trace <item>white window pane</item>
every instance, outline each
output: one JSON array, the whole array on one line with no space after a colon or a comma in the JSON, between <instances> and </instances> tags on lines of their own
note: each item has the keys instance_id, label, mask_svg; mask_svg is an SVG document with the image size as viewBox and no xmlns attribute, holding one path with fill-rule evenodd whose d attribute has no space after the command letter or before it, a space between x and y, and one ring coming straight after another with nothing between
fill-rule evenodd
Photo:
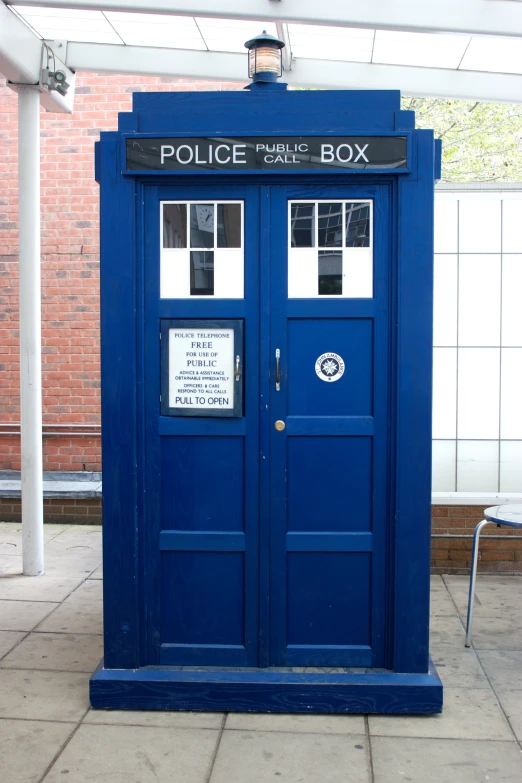
<instances>
[{"instance_id":1,"label":"white window pane","mask_svg":"<svg viewBox=\"0 0 522 783\"><path fill-rule=\"evenodd\" d=\"M456 437L457 374L457 348L435 348L433 360L433 438L451 439Z\"/></svg>"},{"instance_id":2,"label":"white window pane","mask_svg":"<svg viewBox=\"0 0 522 783\"><path fill-rule=\"evenodd\" d=\"M522 253L522 200L512 200L503 200L502 205L502 251L505 253Z\"/></svg>"},{"instance_id":3,"label":"white window pane","mask_svg":"<svg viewBox=\"0 0 522 783\"><path fill-rule=\"evenodd\" d=\"M244 294L244 283L243 276L244 272L243 253L242 249L216 249L214 252L214 296L220 298L243 298Z\"/></svg>"},{"instance_id":4,"label":"white window pane","mask_svg":"<svg viewBox=\"0 0 522 783\"><path fill-rule=\"evenodd\" d=\"M501 375L501 439L522 439L522 348L503 348L502 352Z\"/></svg>"},{"instance_id":5,"label":"white window pane","mask_svg":"<svg viewBox=\"0 0 522 783\"><path fill-rule=\"evenodd\" d=\"M350 249L348 248L344 250L343 265L343 296L351 298L371 298L373 295L373 275L372 252L371 248L366 248Z\"/></svg>"},{"instance_id":6,"label":"white window pane","mask_svg":"<svg viewBox=\"0 0 522 783\"><path fill-rule=\"evenodd\" d=\"M474 441L458 440L457 445L457 492L498 492L498 471L499 445L498 441Z\"/></svg>"},{"instance_id":7,"label":"white window pane","mask_svg":"<svg viewBox=\"0 0 522 783\"><path fill-rule=\"evenodd\" d=\"M452 492L456 491L456 441L452 440L435 440L432 444L432 492Z\"/></svg>"},{"instance_id":8,"label":"white window pane","mask_svg":"<svg viewBox=\"0 0 522 783\"><path fill-rule=\"evenodd\" d=\"M163 249L161 253L160 264L160 298L186 298L190 297L190 251L186 249L173 249L167 250Z\"/></svg>"},{"instance_id":9,"label":"white window pane","mask_svg":"<svg viewBox=\"0 0 522 783\"><path fill-rule=\"evenodd\" d=\"M522 492L522 441L501 441L500 446L500 492Z\"/></svg>"},{"instance_id":10,"label":"white window pane","mask_svg":"<svg viewBox=\"0 0 522 783\"><path fill-rule=\"evenodd\" d=\"M458 250L458 203L457 199L449 199L436 195L435 202L435 216L434 233L435 253L456 253Z\"/></svg>"},{"instance_id":11,"label":"white window pane","mask_svg":"<svg viewBox=\"0 0 522 783\"><path fill-rule=\"evenodd\" d=\"M466 439L499 439L499 396L500 374L500 348L458 348L458 437Z\"/></svg>"},{"instance_id":12,"label":"white window pane","mask_svg":"<svg viewBox=\"0 0 522 783\"><path fill-rule=\"evenodd\" d=\"M500 308L501 264L500 255L471 255L461 254L459 258L459 346L500 346Z\"/></svg>"},{"instance_id":13,"label":"white window pane","mask_svg":"<svg viewBox=\"0 0 522 783\"><path fill-rule=\"evenodd\" d=\"M490 200L461 198L459 202L459 253L501 253L501 205L500 200Z\"/></svg>"},{"instance_id":14,"label":"white window pane","mask_svg":"<svg viewBox=\"0 0 522 783\"><path fill-rule=\"evenodd\" d=\"M434 336L433 341L435 346L457 346L457 255L436 254L434 261Z\"/></svg>"},{"instance_id":15,"label":"white window pane","mask_svg":"<svg viewBox=\"0 0 522 783\"><path fill-rule=\"evenodd\" d=\"M314 248L290 248L288 258L288 294L289 298L309 298L318 296L318 251Z\"/></svg>"},{"instance_id":16,"label":"white window pane","mask_svg":"<svg viewBox=\"0 0 522 783\"><path fill-rule=\"evenodd\" d=\"M521 303L522 281L522 255L504 255L502 259L502 346L522 346L522 310Z\"/></svg>"}]
</instances>

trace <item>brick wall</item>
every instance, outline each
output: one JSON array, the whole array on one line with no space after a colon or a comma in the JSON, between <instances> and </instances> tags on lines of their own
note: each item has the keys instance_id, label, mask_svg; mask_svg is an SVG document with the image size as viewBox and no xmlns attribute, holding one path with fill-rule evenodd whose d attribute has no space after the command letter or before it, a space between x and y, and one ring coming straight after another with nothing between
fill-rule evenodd
<instances>
[{"instance_id":1,"label":"brick wall","mask_svg":"<svg viewBox=\"0 0 522 783\"><path fill-rule=\"evenodd\" d=\"M130 111L133 91L153 91L237 89L244 85L190 81L161 77L143 77L78 73L74 113L70 115L41 112L42 277L43 423L77 424L82 423L97 424L100 420L98 187L93 178L94 144L101 130L116 129L118 112ZM19 352L18 287L17 96L1 80L0 85L0 423L19 422ZM65 437L44 438L44 470L101 470L100 438ZM20 445L18 436L0 436L0 469L20 469Z\"/></svg>"},{"instance_id":2,"label":"brick wall","mask_svg":"<svg viewBox=\"0 0 522 783\"><path fill-rule=\"evenodd\" d=\"M431 564L433 573L468 573L471 563L472 538L437 537L440 536L472 536L476 526L483 518L484 506L437 506L432 506L432 549ZM481 534L480 557L477 570L484 572L522 572L522 531L514 528L498 527L494 525L487 525Z\"/></svg>"}]
</instances>

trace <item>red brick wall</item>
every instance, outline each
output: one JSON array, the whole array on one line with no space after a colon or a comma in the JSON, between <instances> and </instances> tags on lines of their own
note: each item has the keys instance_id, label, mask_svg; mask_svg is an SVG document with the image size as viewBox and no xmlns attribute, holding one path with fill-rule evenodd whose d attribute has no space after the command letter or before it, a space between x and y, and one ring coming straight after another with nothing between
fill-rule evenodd
<instances>
[{"instance_id":1,"label":"red brick wall","mask_svg":"<svg viewBox=\"0 0 522 783\"><path fill-rule=\"evenodd\" d=\"M114 130L117 126L117 113L131 110L132 92L152 91L238 89L244 85L197 82L161 77L143 77L78 73L74 113L70 115L41 112L42 275L43 423L100 423L98 187L93 178L94 144L101 130ZM1 80L0 85L0 423L19 422L18 262L17 121L17 96ZM101 469L99 437L53 437L44 439L44 470L97 470ZM0 469L20 469L19 436L0 436Z\"/></svg>"},{"instance_id":2,"label":"red brick wall","mask_svg":"<svg viewBox=\"0 0 522 783\"><path fill-rule=\"evenodd\" d=\"M471 565L472 537L476 526L483 518L484 506L437 506L432 506L432 543L431 564L433 573L468 573ZM522 531L512 528L489 525L482 530L480 542L478 570L482 572L522 572ZM459 538L455 536L468 536L468 538Z\"/></svg>"}]
</instances>

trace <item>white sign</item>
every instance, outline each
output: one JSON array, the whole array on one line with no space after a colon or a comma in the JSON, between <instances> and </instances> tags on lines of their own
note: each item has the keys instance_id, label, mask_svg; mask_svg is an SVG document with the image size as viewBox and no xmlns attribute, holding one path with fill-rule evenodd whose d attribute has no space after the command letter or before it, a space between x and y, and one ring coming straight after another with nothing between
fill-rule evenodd
<instances>
[{"instance_id":1,"label":"white sign","mask_svg":"<svg viewBox=\"0 0 522 783\"><path fill-rule=\"evenodd\" d=\"M183 409L221 410L234 408L234 330L230 328L225 329L171 328L169 332L169 407Z\"/></svg>"},{"instance_id":2,"label":"white sign","mask_svg":"<svg viewBox=\"0 0 522 783\"><path fill-rule=\"evenodd\" d=\"M337 353L327 352L318 357L315 366L315 370L318 377L322 380L327 382L338 381L344 373L345 369L345 365L343 360Z\"/></svg>"}]
</instances>

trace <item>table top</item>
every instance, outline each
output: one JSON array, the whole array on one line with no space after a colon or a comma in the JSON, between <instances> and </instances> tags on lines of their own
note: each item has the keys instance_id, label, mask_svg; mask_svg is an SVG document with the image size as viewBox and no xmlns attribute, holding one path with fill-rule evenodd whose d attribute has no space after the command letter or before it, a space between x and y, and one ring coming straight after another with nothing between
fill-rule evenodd
<instances>
[{"instance_id":1,"label":"table top","mask_svg":"<svg viewBox=\"0 0 522 783\"><path fill-rule=\"evenodd\" d=\"M506 504L485 509L484 514L485 519L509 526L518 527L522 527L522 504Z\"/></svg>"}]
</instances>

